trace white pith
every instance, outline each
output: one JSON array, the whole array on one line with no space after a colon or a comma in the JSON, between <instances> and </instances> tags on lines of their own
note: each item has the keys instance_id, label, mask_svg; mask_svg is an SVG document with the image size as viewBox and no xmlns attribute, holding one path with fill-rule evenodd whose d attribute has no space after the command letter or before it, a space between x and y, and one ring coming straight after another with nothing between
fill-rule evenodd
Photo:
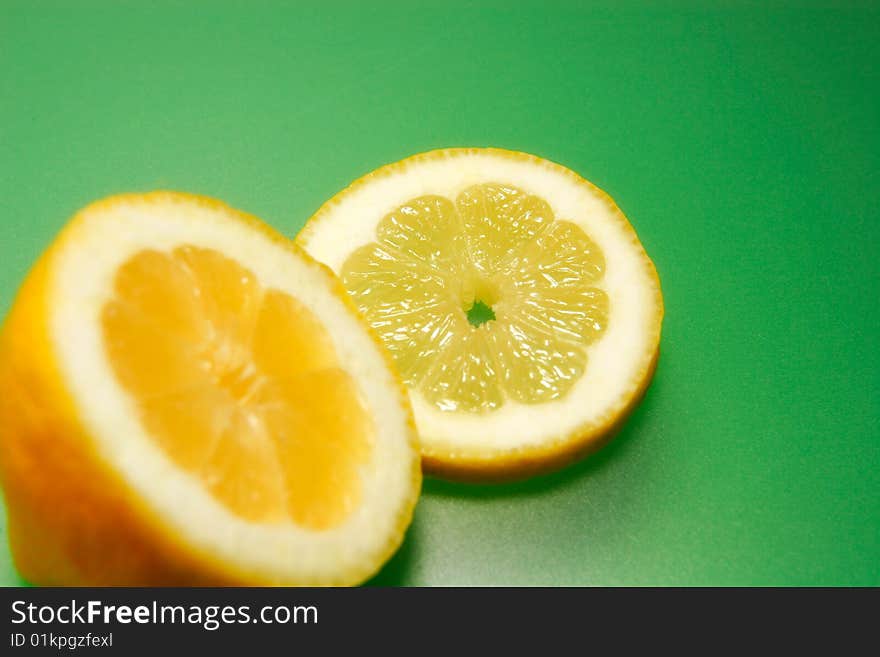
<instances>
[{"instance_id":1,"label":"white pith","mask_svg":"<svg viewBox=\"0 0 880 657\"><path fill-rule=\"evenodd\" d=\"M89 434L95 437L100 454L121 474L145 503L183 542L254 581L309 584L346 583L375 569L388 551L390 541L400 533L401 517L410 511L414 452L407 423L407 412L396 383L376 345L349 308L331 292L332 278L316 264L296 255L256 229L216 208L176 198L159 202L124 201L88 210L73 228L56 257L50 291L50 329L64 380ZM343 523L327 530L313 531L289 523L259 525L241 519L212 497L195 477L174 466L140 425L136 403L118 384L106 354L100 320L101 309L112 295L117 267L145 248L168 252L185 244L216 250L251 270L264 288L275 288L294 296L323 321L342 362L355 381L377 428L370 462L362 470L362 503Z\"/></svg>"},{"instance_id":2,"label":"white pith","mask_svg":"<svg viewBox=\"0 0 880 657\"><path fill-rule=\"evenodd\" d=\"M621 213L600 193L570 172L538 158L514 157L491 151L455 150L441 153L441 157L415 158L360 182L324 206L298 237L298 242L315 258L338 273L349 254L362 245L376 240L375 227L384 216L407 201L425 194L440 194L452 200L469 185L492 182L509 184L549 202L556 219L574 221L602 249L606 264L605 275L597 285L607 292L610 302L609 326L602 337L588 348L587 371L564 398L539 404L521 404L509 400L498 410L482 413L440 411L416 390L409 391L424 452L453 458L457 455L492 458L493 454L533 448L580 435L620 413L639 387L659 340L659 292L649 259Z\"/></svg>"}]
</instances>

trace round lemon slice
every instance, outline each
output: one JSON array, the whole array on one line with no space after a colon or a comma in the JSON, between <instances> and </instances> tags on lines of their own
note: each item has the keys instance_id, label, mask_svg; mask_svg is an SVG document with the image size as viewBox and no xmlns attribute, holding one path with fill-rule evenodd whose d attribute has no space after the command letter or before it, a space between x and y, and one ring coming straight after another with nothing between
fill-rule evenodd
<instances>
[{"instance_id":1,"label":"round lemon slice","mask_svg":"<svg viewBox=\"0 0 880 657\"><path fill-rule=\"evenodd\" d=\"M336 272L366 319L388 348L410 392L426 470L448 478L479 481L511 479L554 469L598 448L613 434L638 401L652 377L658 354L663 308L659 277L628 220L608 196L569 169L530 155L495 149L448 149L423 154L383 167L355 182L321 207L296 239L305 250Z\"/></svg>"},{"instance_id":2,"label":"round lemon slice","mask_svg":"<svg viewBox=\"0 0 880 657\"><path fill-rule=\"evenodd\" d=\"M421 486L418 451L407 395L385 352L363 324L336 277L262 222L210 199L175 193L117 196L89 206L72 220L28 277L0 334L0 473L7 500L11 548L20 572L33 583L56 585L354 584L373 574L400 544Z\"/></svg>"}]
</instances>

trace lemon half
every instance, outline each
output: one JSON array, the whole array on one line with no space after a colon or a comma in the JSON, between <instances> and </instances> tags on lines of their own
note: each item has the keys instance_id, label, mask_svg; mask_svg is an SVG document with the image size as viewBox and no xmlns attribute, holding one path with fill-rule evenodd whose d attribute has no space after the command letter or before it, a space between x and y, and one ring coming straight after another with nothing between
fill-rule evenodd
<instances>
[{"instance_id":1,"label":"lemon half","mask_svg":"<svg viewBox=\"0 0 880 657\"><path fill-rule=\"evenodd\" d=\"M639 400L654 373L659 347L664 304L657 272L626 217L606 194L567 168L534 156L496 149L447 149L421 154L381 168L361 178L323 205L296 239L303 248L338 274L364 317L389 350L409 390L427 471L454 479L485 481L517 478L557 468L598 448L614 433Z\"/></svg>"},{"instance_id":2,"label":"lemon half","mask_svg":"<svg viewBox=\"0 0 880 657\"><path fill-rule=\"evenodd\" d=\"M0 334L0 473L7 501L11 547L19 571L33 583L55 585L354 584L373 574L398 546L409 523L420 486L419 458L409 402L386 353L363 325L341 285L329 271L258 220L207 198L163 192L115 197L93 204L75 216L28 277Z\"/></svg>"}]
</instances>

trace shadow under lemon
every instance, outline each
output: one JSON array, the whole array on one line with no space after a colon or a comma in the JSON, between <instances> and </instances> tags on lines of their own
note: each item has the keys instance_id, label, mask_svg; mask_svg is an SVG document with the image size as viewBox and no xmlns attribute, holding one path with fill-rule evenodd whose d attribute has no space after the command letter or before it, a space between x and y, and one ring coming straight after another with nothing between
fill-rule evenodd
<instances>
[{"instance_id":1,"label":"shadow under lemon","mask_svg":"<svg viewBox=\"0 0 880 657\"><path fill-rule=\"evenodd\" d=\"M475 500L491 500L501 498L536 497L549 492L564 489L598 473L615 460L621 459L642 430L654 404L662 368L659 362L658 367L644 396L621 428L608 444L595 453L558 471L520 481L501 484L475 484L452 482L426 476L423 482L422 495L434 499L453 498ZM420 542L425 538L419 519L419 507L417 506L413 522L400 549L373 578L365 582L366 586L404 586L412 581L411 575L416 565Z\"/></svg>"}]
</instances>

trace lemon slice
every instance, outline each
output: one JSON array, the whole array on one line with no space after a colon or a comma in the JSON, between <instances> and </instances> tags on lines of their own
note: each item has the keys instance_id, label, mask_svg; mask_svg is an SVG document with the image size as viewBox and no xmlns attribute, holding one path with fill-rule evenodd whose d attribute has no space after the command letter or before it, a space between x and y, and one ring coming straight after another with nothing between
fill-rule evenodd
<instances>
[{"instance_id":1,"label":"lemon slice","mask_svg":"<svg viewBox=\"0 0 880 657\"><path fill-rule=\"evenodd\" d=\"M603 445L634 407L651 379L657 358L663 311L660 283L654 267L624 215L607 195L568 169L530 155L495 149L450 149L421 154L380 169L360 179L322 206L297 237L298 244L337 273L372 328L390 351L411 395L426 470L450 478L479 481L516 478L559 467Z\"/></svg>"},{"instance_id":2,"label":"lemon slice","mask_svg":"<svg viewBox=\"0 0 880 657\"><path fill-rule=\"evenodd\" d=\"M76 216L26 279L0 337L0 461L14 558L23 575L34 583L70 585L239 584L352 584L372 575L398 546L412 514L420 483L419 459L407 396L384 351L364 327L337 278L267 226L216 201L175 193L117 196L88 207Z\"/></svg>"}]
</instances>

